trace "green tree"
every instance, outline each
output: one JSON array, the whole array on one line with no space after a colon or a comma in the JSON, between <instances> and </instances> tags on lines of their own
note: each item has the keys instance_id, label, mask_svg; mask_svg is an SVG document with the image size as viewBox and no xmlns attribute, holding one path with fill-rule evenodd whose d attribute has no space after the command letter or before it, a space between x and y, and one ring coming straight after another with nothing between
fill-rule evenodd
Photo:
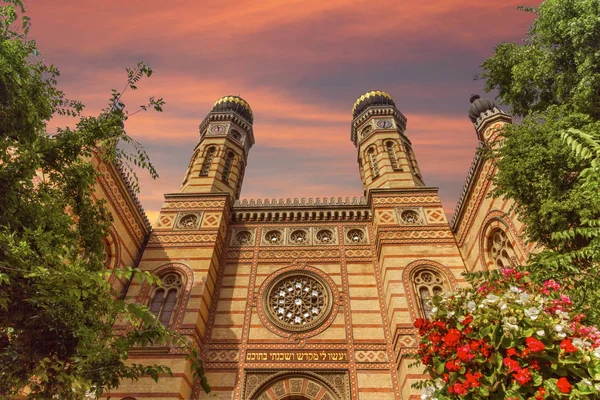
<instances>
[{"instance_id":1,"label":"green tree","mask_svg":"<svg viewBox=\"0 0 600 400\"><path fill-rule=\"evenodd\" d=\"M522 120L518 124L507 126L497 150L489 154L497 164L499 171L494 180L496 187L494 195L515 199L517 216L527 225L525 232L528 239L540 243L546 250L532 259L529 267L537 280L554 278L567 285L580 311L584 311L592 324L600 324L600 279L598 266L600 259L600 197L598 193L598 140L600 136L600 23L600 3L596 0L546 0L537 8L525 8L525 12L535 12L536 18L522 44L504 43L498 45L494 55L483 63L481 77L486 79L486 91L496 90L501 103L509 106L513 114Z\"/></svg>"},{"instance_id":2,"label":"green tree","mask_svg":"<svg viewBox=\"0 0 600 400\"><path fill-rule=\"evenodd\" d=\"M96 117L81 117L82 103L68 100L56 86L59 70L41 62L34 42L26 37L29 23L20 0L12 0L0 5L0 397L12 398L23 388L27 388L29 398L81 399L87 392L97 396L118 386L122 380L150 376L156 380L160 374L170 373L169 367L158 365L148 366L127 362L130 347L147 345L160 341L174 341L188 350L191 364L205 391L209 391L198 352L183 338L164 328L144 306L124 303L107 282L108 273L102 263L102 242L111 223L111 217L103 202L92 198L93 185L99 175L90 161L93 151L107 162L122 163L132 175L134 165L156 174L141 146L125 133L124 126L129 115L122 99L124 90L134 90L139 80L152 75L152 69L142 63L127 72L127 87L122 91L113 91L108 106ZM77 117L76 127L59 129L55 135L46 134L47 123L56 114ZM134 275L153 282L151 275L129 268L116 272L124 276ZM140 109L162 110L163 100L151 98ZM123 333L112 329L115 321L127 321L132 328Z\"/></svg>"}]
</instances>

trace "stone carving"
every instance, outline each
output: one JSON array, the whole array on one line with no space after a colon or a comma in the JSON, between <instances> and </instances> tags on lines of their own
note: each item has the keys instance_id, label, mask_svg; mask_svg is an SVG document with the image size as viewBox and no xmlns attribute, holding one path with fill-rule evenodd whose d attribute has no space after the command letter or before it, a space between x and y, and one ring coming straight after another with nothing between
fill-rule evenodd
<instances>
[{"instance_id":1,"label":"stone carving","mask_svg":"<svg viewBox=\"0 0 600 400\"><path fill-rule=\"evenodd\" d=\"M254 246L255 241L256 228L236 228L232 230L231 241L231 246L239 246L243 247L248 246Z\"/></svg>"},{"instance_id":2,"label":"stone carving","mask_svg":"<svg viewBox=\"0 0 600 400\"><path fill-rule=\"evenodd\" d=\"M369 243L368 238L367 232L365 228L349 227L344 227L344 243L347 245L364 245Z\"/></svg>"},{"instance_id":3,"label":"stone carving","mask_svg":"<svg viewBox=\"0 0 600 400\"><path fill-rule=\"evenodd\" d=\"M426 223L423 213L422 208L397 208L398 220L399 224L404 225L422 225Z\"/></svg>"}]
</instances>

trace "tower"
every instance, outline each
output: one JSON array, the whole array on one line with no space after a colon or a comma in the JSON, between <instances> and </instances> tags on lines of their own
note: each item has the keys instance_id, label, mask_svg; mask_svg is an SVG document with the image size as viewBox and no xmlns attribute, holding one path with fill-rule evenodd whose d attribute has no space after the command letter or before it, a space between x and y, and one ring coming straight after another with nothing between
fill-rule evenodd
<instances>
[{"instance_id":1,"label":"tower","mask_svg":"<svg viewBox=\"0 0 600 400\"><path fill-rule=\"evenodd\" d=\"M247 102L238 96L225 96L216 101L212 109L199 126L200 138L191 158L180 192L185 193L205 193L224 192L229 193L235 200L239 197L249 150L254 143L254 139L252 126L253 120L252 110Z\"/></svg>"},{"instance_id":2,"label":"tower","mask_svg":"<svg viewBox=\"0 0 600 400\"><path fill-rule=\"evenodd\" d=\"M358 151L358 161L360 174L364 189L366 194L373 189L410 188L423 187L424 183L411 143L405 133L406 127L406 117L396 108L394 100L388 93L380 91L370 91L359 97L353 108L353 116L351 134L351 140L355 145Z\"/></svg>"}]
</instances>

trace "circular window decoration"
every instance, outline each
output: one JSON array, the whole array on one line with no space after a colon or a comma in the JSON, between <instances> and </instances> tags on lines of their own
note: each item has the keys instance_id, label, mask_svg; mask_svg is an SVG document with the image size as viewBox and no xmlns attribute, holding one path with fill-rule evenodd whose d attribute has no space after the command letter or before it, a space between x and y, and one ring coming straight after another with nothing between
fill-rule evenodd
<instances>
[{"instance_id":1,"label":"circular window decoration","mask_svg":"<svg viewBox=\"0 0 600 400\"><path fill-rule=\"evenodd\" d=\"M294 243L303 244L307 242L308 237L306 231L302 230L294 230L290 236L291 241Z\"/></svg>"},{"instance_id":2,"label":"circular window decoration","mask_svg":"<svg viewBox=\"0 0 600 400\"><path fill-rule=\"evenodd\" d=\"M358 243L363 241L364 239L364 234L362 230L358 229L352 229L347 232L347 238L352 242Z\"/></svg>"},{"instance_id":3,"label":"circular window decoration","mask_svg":"<svg viewBox=\"0 0 600 400\"><path fill-rule=\"evenodd\" d=\"M280 231L272 230L274 231L268 231L265 236L265 240L269 243L274 244L281 243L282 239L282 235Z\"/></svg>"},{"instance_id":4,"label":"circular window decoration","mask_svg":"<svg viewBox=\"0 0 600 400\"><path fill-rule=\"evenodd\" d=\"M338 301L332 288L336 285L323 273L312 267L305 266L301 268L291 266L279 271L267 278L261 287L262 298L259 304L259 315L264 324L275 333L284 336L306 337L314 335L325 329L333 320L336 314L331 312L337 305Z\"/></svg>"},{"instance_id":5,"label":"circular window decoration","mask_svg":"<svg viewBox=\"0 0 600 400\"><path fill-rule=\"evenodd\" d=\"M406 210L401 213L401 217L405 224L418 224L420 221L420 217L418 213L414 210Z\"/></svg>"},{"instance_id":6,"label":"circular window decoration","mask_svg":"<svg viewBox=\"0 0 600 400\"><path fill-rule=\"evenodd\" d=\"M179 221L178 226L180 228L187 229L191 229L195 227L197 223L198 219L197 215L192 214L191 214L183 216Z\"/></svg>"},{"instance_id":7,"label":"circular window decoration","mask_svg":"<svg viewBox=\"0 0 600 400\"><path fill-rule=\"evenodd\" d=\"M333 235L332 231L325 229L318 231L316 238L320 243L332 243L333 241Z\"/></svg>"},{"instance_id":8,"label":"circular window decoration","mask_svg":"<svg viewBox=\"0 0 600 400\"><path fill-rule=\"evenodd\" d=\"M248 231L241 231L236 234L236 241L240 244L244 245L246 244L250 244L252 237L251 233Z\"/></svg>"}]
</instances>

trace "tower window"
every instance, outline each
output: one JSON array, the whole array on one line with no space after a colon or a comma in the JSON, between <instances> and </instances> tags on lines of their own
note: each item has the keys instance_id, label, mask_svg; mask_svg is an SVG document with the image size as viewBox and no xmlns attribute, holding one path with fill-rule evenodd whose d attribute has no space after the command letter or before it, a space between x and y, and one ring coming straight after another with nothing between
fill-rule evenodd
<instances>
[{"instance_id":1,"label":"tower window","mask_svg":"<svg viewBox=\"0 0 600 400\"><path fill-rule=\"evenodd\" d=\"M401 170L401 168L399 167L395 152L394 146L393 142L389 141L387 142L386 143L386 147L390 161L393 170Z\"/></svg>"},{"instance_id":2,"label":"tower window","mask_svg":"<svg viewBox=\"0 0 600 400\"><path fill-rule=\"evenodd\" d=\"M169 327L172 323L172 318L175 313L176 307L181 289L182 285L182 280L180 275L174 272L170 272L161 278L162 280L163 286L155 289L149 305L150 310L165 327Z\"/></svg>"},{"instance_id":3,"label":"tower window","mask_svg":"<svg viewBox=\"0 0 600 400\"><path fill-rule=\"evenodd\" d=\"M411 146L407 143L405 143L406 154L411 170L416 177L420 179L422 179L418 165L413 151Z\"/></svg>"},{"instance_id":4,"label":"tower window","mask_svg":"<svg viewBox=\"0 0 600 400\"><path fill-rule=\"evenodd\" d=\"M200 176L208 176L212 162L213 159L216 152L216 147L212 146L207 149L207 150L203 164L200 172Z\"/></svg>"},{"instance_id":5,"label":"tower window","mask_svg":"<svg viewBox=\"0 0 600 400\"><path fill-rule=\"evenodd\" d=\"M379 169L377 163L375 149L374 147L370 147L367 152L367 156L369 161L373 179L379 176Z\"/></svg>"},{"instance_id":6,"label":"tower window","mask_svg":"<svg viewBox=\"0 0 600 400\"><path fill-rule=\"evenodd\" d=\"M238 131L234 129L233 128L230 132L231 136L236 140L239 141L241 141L242 137L241 133Z\"/></svg>"},{"instance_id":7,"label":"tower window","mask_svg":"<svg viewBox=\"0 0 600 400\"><path fill-rule=\"evenodd\" d=\"M227 157L226 155L225 163L222 176L222 181L226 183L229 181L229 178L232 166L234 159L234 154L231 150L227 152Z\"/></svg>"},{"instance_id":8,"label":"tower window","mask_svg":"<svg viewBox=\"0 0 600 400\"><path fill-rule=\"evenodd\" d=\"M424 269L415 273L414 280L415 292L418 297L421 310L424 317L428 319L431 315L432 308L429 302L430 299L436 295L442 294L447 288L445 281L439 273L429 269Z\"/></svg>"}]
</instances>

